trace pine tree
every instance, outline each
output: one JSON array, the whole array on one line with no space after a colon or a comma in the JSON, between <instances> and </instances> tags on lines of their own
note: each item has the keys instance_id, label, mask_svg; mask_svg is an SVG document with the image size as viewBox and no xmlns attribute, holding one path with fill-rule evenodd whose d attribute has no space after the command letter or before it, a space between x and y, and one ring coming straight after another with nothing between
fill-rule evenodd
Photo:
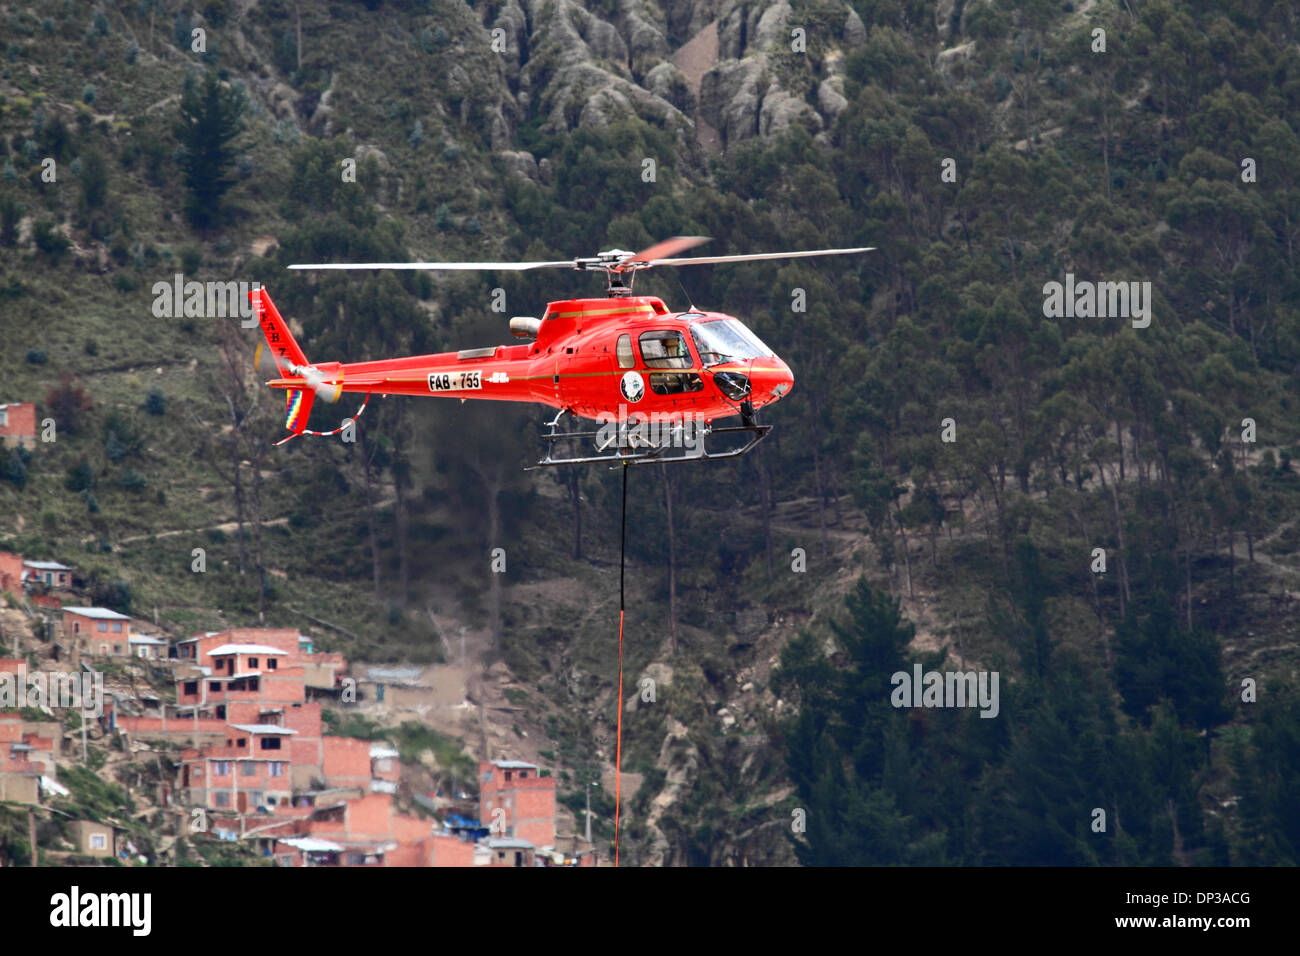
<instances>
[{"instance_id":1,"label":"pine tree","mask_svg":"<svg viewBox=\"0 0 1300 956\"><path fill-rule=\"evenodd\" d=\"M175 133L182 147L181 165L189 194L186 204L186 216L197 228L208 228L220 222L222 198L236 182L230 173L238 154L236 141L243 129L243 116L246 106L246 97L241 88L222 85L214 73L208 73L201 83L188 82L183 93Z\"/></svg>"}]
</instances>

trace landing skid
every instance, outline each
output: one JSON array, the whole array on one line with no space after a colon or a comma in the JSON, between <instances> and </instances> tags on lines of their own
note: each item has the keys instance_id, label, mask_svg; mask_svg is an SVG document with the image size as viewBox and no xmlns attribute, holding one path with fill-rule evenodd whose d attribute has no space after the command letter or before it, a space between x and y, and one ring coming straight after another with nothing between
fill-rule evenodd
<instances>
[{"instance_id":1,"label":"landing skid","mask_svg":"<svg viewBox=\"0 0 1300 956\"><path fill-rule=\"evenodd\" d=\"M546 426L550 431L542 436L546 454L534 465L526 467L526 471L549 467L606 463L612 466L622 465L654 464L737 458L747 453L770 432L773 426L753 423L721 428L699 425L688 428L678 425L666 430L668 434L656 442L643 438L635 427L618 429L611 436L607 430L561 432L557 429L563 413ZM596 446L596 454L571 457L555 456L557 443L570 441L583 442L588 440ZM711 437L745 434L748 438L741 447L710 453L705 444ZM688 444L686 438L695 439Z\"/></svg>"}]
</instances>

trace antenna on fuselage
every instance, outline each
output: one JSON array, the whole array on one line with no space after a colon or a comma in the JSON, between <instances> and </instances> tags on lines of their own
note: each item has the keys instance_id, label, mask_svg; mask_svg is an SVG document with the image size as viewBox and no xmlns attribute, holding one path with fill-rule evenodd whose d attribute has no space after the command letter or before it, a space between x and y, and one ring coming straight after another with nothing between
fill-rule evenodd
<instances>
[{"instance_id":1,"label":"antenna on fuselage","mask_svg":"<svg viewBox=\"0 0 1300 956\"><path fill-rule=\"evenodd\" d=\"M673 272L673 276L684 296L688 301L688 312L695 312L697 311L693 304L692 298L684 286L678 274Z\"/></svg>"}]
</instances>

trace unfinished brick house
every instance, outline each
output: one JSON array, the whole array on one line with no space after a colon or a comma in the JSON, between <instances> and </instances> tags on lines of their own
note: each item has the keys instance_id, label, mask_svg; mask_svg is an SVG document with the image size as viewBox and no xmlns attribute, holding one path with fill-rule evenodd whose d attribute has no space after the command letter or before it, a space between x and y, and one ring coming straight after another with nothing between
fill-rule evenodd
<instances>
[{"instance_id":1,"label":"unfinished brick house","mask_svg":"<svg viewBox=\"0 0 1300 956\"><path fill-rule=\"evenodd\" d=\"M480 820L488 827L499 824L492 832L494 836L519 838L527 841L535 847L553 846L555 841L555 781L553 777L541 777L537 766L522 760L482 761L479 766ZM504 833L500 832L499 825L504 824Z\"/></svg>"},{"instance_id":2,"label":"unfinished brick house","mask_svg":"<svg viewBox=\"0 0 1300 956\"><path fill-rule=\"evenodd\" d=\"M41 789L41 777L45 775L45 766L31 759L32 746L24 741L23 724L21 720L0 720L0 802L6 801L34 805L40 805Z\"/></svg>"},{"instance_id":3,"label":"unfinished brick house","mask_svg":"<svg viewBox=\"0 0 1300 956\"><path fill-rule=\"evenodd\" d=\"M283 824L265 837L272 845L268 851L279 866L471 866L474 860L474 845L456 838L433 833L430 821L396 812L391 794L375 793L314 809L309 816Z\"/></svg>"}]
</instances>

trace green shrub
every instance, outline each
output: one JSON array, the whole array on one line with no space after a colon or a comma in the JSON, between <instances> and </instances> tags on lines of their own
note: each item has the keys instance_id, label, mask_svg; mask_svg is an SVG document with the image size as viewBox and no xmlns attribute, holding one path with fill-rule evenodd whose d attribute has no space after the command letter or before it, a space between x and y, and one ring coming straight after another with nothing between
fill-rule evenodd
<instances>
[{"instance_id":1,"label":"green shrub","mask_svg":"<svg viewBox=\"0 0 1300 956\"><path fill-rule=\"evenodd\" d=\"M69 491L78 492L85 491L94 487L95 481L94 472L87 460L83 458L75 465L68 469L65 481L65 486Z\"/></svg>"}]
</instances>

